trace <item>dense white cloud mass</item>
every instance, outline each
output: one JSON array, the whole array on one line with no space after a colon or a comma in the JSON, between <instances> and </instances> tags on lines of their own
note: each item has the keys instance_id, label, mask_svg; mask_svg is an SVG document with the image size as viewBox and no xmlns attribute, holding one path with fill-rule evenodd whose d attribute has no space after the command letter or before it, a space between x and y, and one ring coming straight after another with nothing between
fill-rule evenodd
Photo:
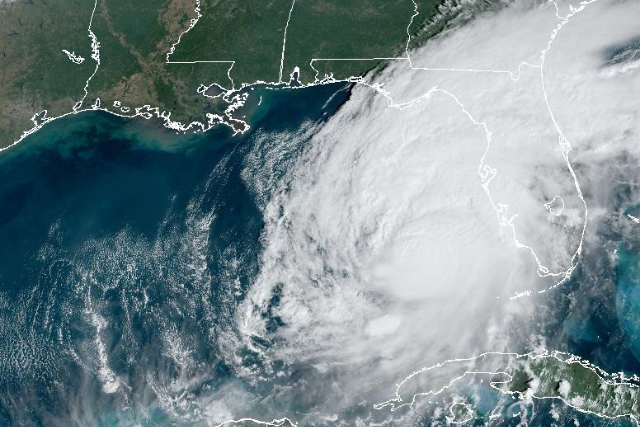
<instances>
[{"instance_id":1,"label":"dense white cloud mass","mask_svg":"<svg viewBox=\"0 0 640 427\"><path fill-rule=\"evenodd\" d=\"M372 406L393 396L397 384L413 371L453 358L468 358L486 351L539 351L557 341L544 331L565 326L544 296L556 297L579 260L584 267L578 290L566 297L574 322L582 322L579 314L594 307L579 301L581 291L594 300L612 291L613 285L601 288L602 257L609 256L614 266L620 241L603 237L602 227L611 234L640 236L640 101L639 0L557 1L505 0L493 9L458 24L354 87L351 97L326 123L309 123L296 134L259 133L251 146L241 178L257 197L265 221L258 267L253 258L256 222L249 233L211 242L225 233L217 220L237 212L224 204L231 193L214 191L217 184L230 180L231 156L220 162L180 216L175 197L156 237L125 230L111 237L88 240L74 256L58 251L59 223L51 227L49 242L38 253L56 287L43 280L38 291L45 298L67 282L56 278L70 276L74 295L50 297L48 307L59 306L64 322L54 341L69 350L76 363L100 381L99 395L91 393L92 382L86 380L71 399L65 383L60 386L78 424L93 425L104 404L116 403L125 410L109 416L127 426L162 411L178 424L214 425L238 417L290 418L300 425L364 426L379 425L409 426L426 411L424 406L393 412ZM47 337L30 332L30 316L10 317L11 298L0 296L0 333L8 344L0 348L0 376L15 371L33 376L58 370L58 350ZM108 302L122 295L122 325ZM456 7L480 10L473 0L461 0ZM19 394L10 403L24 412L25 402ZM584 324L586 339L601 339ZM519 403L514 403L504 414L520 413ZM210 268L211 257L221 257L215 268Z\"/></svg>"},{"instance_id":2,"label":"dense white cloud mass","mask_svg":"<svg viewBox=\"0 0 640 427\"><path fill-rule=\"evenodd\" d=\"M371 355L393 355L398 351L423 353L422 349L402 348L408 337L423 336L425 345L436 346L455 335L454 344L470 332L468 325L474 316L478 325L488 321L489 313L482 313L515 278L517 270L535 274L509 243L510 235L500 233L496 216L479 181L477 169L486 147L485 129L471 122L452 98L443 93L433 94L433 102L402 111L387 107L385 99L362 87L356 99L342 110L342 116L321 130L294 176L295 187L267 206L268 229L264 237L267 247L263 256L263 270L251 298L261 302L271 300L272 286L283 282L283 298L276 310L288 326L281 329L288 341L300 343L286 350L306 356L310 346L316 351L340 351L358 355L365 349ZM248 305L247 317L242 320L246 333L259 332L263 317ZM471 318L440 325L446 316ZM466 314L458 310L460 304L467 305ZM379 338L383 331L387 332L384 341Z\"/></svg>"},{"instance_id":3,"label":"dense white cloud mass","mask_svg":"<svg viewBox=\"0 0 640 427\"><path fill-rule=\"evenodd\" d=\"M475 20L464 26L452 29L435 44L431 44L431 48L428 52L423 49L409 54L412 59L412 68L447 69L465 69L511 71L516 74L521 63L540 64L541 54L548 44L552 33L558 24L557 10L551 2L530 1L526 2L513 2L498 13Z\"/></svg>"},{"instance_id":4,"label":"dense white cloud mass","mask_svg":"<svg viewBox=\"0 0 640 427\"><path fill-rule=\"evenodd\" d=\"M636 20L640 13L640 3L631 1L610 1L597 3L588 7L565 26L549 54L545 74L545 82L549 96L549 102L558 123L564 134L571 142L575 152L571 154L581 163L588 164L597 163L624 153L636 159L640 154L638 135L640 131L640 104L637 97L640 92L640 30ZM612 162L612 166L625 167L629 165Z\"/></svg>"},{"instance_id":5,"label":"dense white cloud mass","mask_svg":"<svg viewBox=\"0 0 640 427\"><path fill-rule=\"evenodd\" d=\"M264 351L245 341L268 360L317 362L318 372L344 372L335 386L337 395L349 396L385 386L415 368L453 357L469 356L482 350L519 350L514 343L534 330L512 330L514 324L522 325L535 308L536 298L511 300L507 297L549 290L568 277L580 256L590 201L597 213L605 211L606 205L588 197L598 190L581 188L581 181L597 185L598 164L630 151L636 159L640 107L636 95L640 86L640 45L635 17L640 16L640 2L602 1L586 3L517 2L448 31L411 54L411 61L399 60L355 89L352 99L316 135L280 191L264 208L267 222L260 275L236 320L243 335L273 340L272 348ZM275 328L269 326L268 317L277 316L283 323ZM580 169L574 171L573 157L580 159Z\"/></svg>"}]
</instances>

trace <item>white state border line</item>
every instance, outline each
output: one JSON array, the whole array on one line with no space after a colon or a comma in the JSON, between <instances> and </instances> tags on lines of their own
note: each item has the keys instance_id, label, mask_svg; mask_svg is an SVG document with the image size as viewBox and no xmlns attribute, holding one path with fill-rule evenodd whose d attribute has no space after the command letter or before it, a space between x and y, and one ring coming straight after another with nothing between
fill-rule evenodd
<instances>
[{"instance_id":1,"label":"white state border line","mask_svg":"<svg viewBox=\"0 0 640 427\"><path fill-rule=\"evenodd\" d=\"M481 73L496 73L509 74L512 80L518 80L520 75L520 67L525 66L539 68L547 107L559 136L559 143L562 149L564 159L573 177L578 193L584 204L585 210L585 218L580 245L572 259L574 263L581 251L587 224L587 207L581 192L578 181L568 156L571 147L556 121L547 98L546 90L544 84L544 65L547 54L559 30L576 14L584 9L588 5L598 0L590 0L581 2L579 7L569 6L570 13L563 17L559 14L559 8L555 0L549 0L556 9L556 16L561 22L553 32L546 49L542 50L542 59L540 65L521 63L518 68L518 74L514 75L512 71L504 70L481 69L435 68L413 67L408 49L410 38L406 45L407 57L342 58L313 58L310 63L311 67L318 72L312 65L317 61L364 61L387 60L409 60L411 69L430 71L439 71ZM35 119L44 112L46 117L46 110L37 114L32 118L35 126L31 129L24 132L21 137L8 146L0 149L0 153L16 145L28 136L34 133L47 123L74 114L84 111L100 110L121 117L131 118L137 116L150 118L151 114L147 110L154 111L158 117L165 119L165 126L171 129L184 131L189 130L193 126L199 126L203 131L209 129L213 119L223 119L219 117L209 117L209 127L199 122L194 122L187 126L183 126L170 120L170 113L160 113L158 108L152 108L149 104L135 109L136 115L122 115L95 105L91 108L82 110L80 108L88 95L88 87L91 80L97 73L100 63L99 49L100 44L91 28L97 5L96 0L89 24L88 31L91 42L92 53L91 57L96 63L96 67L93 73L87 80L84 87L84 95L71 112L52 118L46 118L40 123ZM476 121L454 95L441 89L433 88L428 93L406 104L395 104L389 93L382 89L381 85L372 85L365 81L362 76L354 76L344 79L335 79L329 76L321 80L317 78L317 73L314 82L302 87L341 82L351 82L364 85L380 93L388 99L391 106L402 109L410 106L429 96L432 92L437 90L450 96L463 108L463 112L470 118L475 125L483 126L490 138L490 132L486 127L486 123ZM177 42L173 44L166 57L167 64L225 63L231 64L227 73L232 85L229 95L236 91L230 73L236 61L225 60L197 61L171 61L170 57L174 52L182 37L195 26L201 16L200 9L200 0L196 0L196 8L197 18L192 19L189 28L182 33ZM218 424L218 427L226 426L232 423L248 421L268 426L279 426L288 421L295 426L296 424L286 418L274 420L270 423L250 418L242 418L235 420L231 420ZM425 369L429 369L456 361L469 361L489 353L497 353L505 355L514 355L523 356L516 353L487 352L469 359L451 359L428 368L415 372L404 380L401 384L414 375L421 372ZM575 267L575 263L571 268L564 272L564 279L547 289L552 289L566 281ZM409 37L409 28L418 12L416 2L413 0L415 12L407 28ZM579 411L607 418L611 417L573 407ZM628 215L634 222L640 222L640 220ZM636 423L638 422L633 415L629 415ZM290 12L290 18L295 0L294 0ZM483 172L491 173L491 168ZM281 67L284 60L281 56ZM530 291L524 291L528 296ZM285 46L283 42L283 56ZM513 299L523 295L516 295ZM543 293L546 289L537 292ZM242 88L249 86L243 84ZM274 84L282 84L281 81ZM590 369L597 369L590 366Z\"/></svg>"},{"instance_id":2,"label":"white state border line","mask_svg":"<svg viewBox=\"0 0 640 427\"><path fill-rule=\"evenodd\" d=\"M293 0L291 6L286 24L284 31L282 47L282 51L280 65L279 75L278 82L281 83L282 81L284 61L285 59L285 51L287 34L288 28L291 18L296 1L297 0Z\"/></svg>"},{"instance_id":3,"label":"white state border line","mask_svg":"<svg viewBox=\"0 0 640 427\"><path fill-rule=\"evenodd\" d=\"M91 57L96 63L94 71L85 83L83 90L84 90L84 94L80 101L77 102L73 107L73 112L77 113L79 109L82 105L88 95L88 90L90 82L97 73L100 65L100 44L95 34L92 30L93 21L99 0L95 0L93 10L90 19L88 27L88 34L91 41Z\"/></svg>"},{"instance_id":4,"label":"white state border line","mask_svg":"<svg viewBox=\"0 0 640 427\"><path fill-rule=\"evenodd\" d=\"M539 277L560 277L559 281L548 287L537 291L540 294L557 287L566 282L571 276L577 264L578 259L582 251L588 218L588 209L577 178L569 159L570 143L563 133L554 117L548 98L544 81L544 64L548 53L560 29L566 25L572 17L584 10L586 6L599 0L590 0L582 1L578 7L570 5L568 14L560 18L558 6L554 0L549 0L556 9L556 18L560 21L552 33L546 48L541 51L541 60L539 65L523 62L519 64L517 75L508 70L476 69L462 69L413 67L410 56L402 58L410 60L410 68L415 70L483 73L508 73L513 81L519 80L523 66L540 69L540 76L542 83L543 94L548 111L558 135L558 140L566 166L572 176L577 194L584 207L584 219L579 243L571 258L571 265L562 271L552 272L545 266L532 248L519 242L516 236L514 221L517 215L506 218L506 205L496 205L491 197L488 186L489 182L497 173L497 169L484 164L484 160L488 151L491 141L491 134L485 122L479 122L473 118L464 105L454 94L435 86L422 96L401 104L396 104L390 92L384 90L380 84L372 85L361 80L361 83L377 91L387 98L389 106L400 109L407 108L424 99L428 99L433 92L442 92L452 97L460 106L472 122L483 127L487 137L487 149L480 163L478 171L483 181L482 185L489 198L501 225L511 226L514 242L517 248L528 249L538 265L537 273ZM510 300L532 295L532 290L525 290L511 296Z\"/></svg>"},{"instance_id":5,"label":"white state border line","mask_svg":"<svg viewBox=\"0 0 640 427\"><path fill-rule=\"evenodd\" d=\"M313 58L310 62L311 68L317 72L314 82L296 87L301 88L339 82L349 82L364 85L380 93L388 99L389 106L402 109L410 106L423 99L428 98L432 91L407 103L396 104L390 93L382 88L383 84L370 84L361 76L353 76L343 79L336 79L331 75L318 79L319 71L312 65L318 61L345 61L408 60L411 69L428 71L508 74L513 81L519 80L522 66L526 66L540 69L545 101L559 137L559 142L566 165L572 175L577 192L584 205L585 213L584 222L579 245L571 258L571 265L561 272L552 272L540 262L539 258L532 248L522 244L517 240L513 223L514 216L506 218L506 206L501 205L497 207L489 196L501 224L511 226L516 247L528 249L535 259L538 266L537 274L541 277L561 277L560 281L549 287L536 292L541 293L559 286L571 277L581 253L587 224L587 208L576 176L568 156L571 146L559 127L551 110L544 85L543 67L546 56L559 30L576 14L583 10L585 6L598 0L582 1L578 7L570 5L568 14L561 18L556 0L549 0L556 9L556 17L560 22L553 32L547 46L541 53L541 62L538 66L524 62L518 65L517 73L507 70L482 69L413 67L408 49L406 57L342 58ZM141 116L147 118L151 116L147 111L152 111L160 118L164 118L166 127L178 131L186 131L195 128L205 131L218 124L225 124L233 128L236 134L248 131L248 124L230 115L242 100L238 99L230 110L225 112L226 118L218 115L207 115L207 124L195 121L187 125L172 121L170 112L160 112L159 108L146 105L135 109L135 114L122 115L100 107L99 103L94 104L91 109L100 110L123 117ZM85 84L84 95L80 101L74 105L72 112L53 118L46 118L46 110L35 115L32 119L35 126L22 134L20 138L7 147L0 149L1 152L15 145L50 121L85 110L80 110L88 94L88 86L100 66L99 43L91 28L97 5L96 0L88 29L92 50L92 57L96 62L96 68ZM227 71L227 75L231 84L231 89L226 90L223 98L230 99L239 91L256 84L292 87L289 83L279 82L258 81L252 84L244 84L236 90L231 74L235 61L225 60L170 61L170 57L184 35L195 27L201 17L200 0L196 0L196 18L191 19L189 27L180 35L177 42L173 44L166 57L167 63L172 64L220 63L231 64ZM489 146L491 133L487 127L486 123L475 120L455 95L441 89L437 90L450 96L462 107L464 112L475 125L483 126L487 135L487 142ZM479 173L483 181L489 176L495 176L497 170L483 163L486 152L480 164ZM410 25L418 14L417 3L413 0L414 11L407 29L408 38L406 50L410 41ZM531 295L532 290L526 290L509 297L513 299ZM286 34L283 40L283 55L280 62L283 66L286 38ZM236 129L231 122L243 124L243 129ZM290 19L295 5L294 0L290 9L288 18ZM489 195L487 186L490 178L482 184ZM44 117L41 122L37 119Z\"/></svg>"},{"instance_id":6,"label":"white state border line","mask_svg":"<svg viewBox=\"0 0 640 427\"><path fill-rule=\"evenodd\" d=\"M408 51L406 57L342 58L312 58L309 65L317 72L314 82L298 87L301 88L343 81L365 85L380 93L388 99L389 106L402 109L430 96L431 92L404 104L396 104L389 92L384 90L380 84L373 85L365 81L362 76L354 76L344 79L336 79L331 75L318 80L318 70L312 65L318 61L354 61L399 60L408 61L411 69L428 71L508 74L513 81L519 80L522 66L526 66L540 68L542 77L543 65L546 55L558 31L577 13L584 9L586 5L597 0L583 1L578 8L571 6L571 12L565 17L559 17L558 6L554 0L549 0L556 9L556 17L561 21L554 31L546 49L542 50L541 65L534 65L524 62L519 64L517 74L507 70L414 67ZM485 189L495 210L501 225L511 226L516 247L528 249L533 256L538 267L537 274L541 277L561 277L560 281L545 289L536 292L541 293L558 286L568 280L574 270L582 248L587 222L586 206L577 179L568 159L569 142L562 134L553 116L545 93L545 100L557 131L561 137L559 142L563 151L563 156L573 178L579 195L585 207L585 219L580 242L576 251L571 258L571 265L562 271L553 273L541 263L539 258L532 248L521 243L517 240L513 223L515 216L506 219L506 206L501 205L496 207L488 191L488 182L497 173L496 169L483 164L486 153L480 161L479 172ZM242 120L234 119L230 115L236 107L235 103L226 116L228 120L221 116L207 116L208 123L193 122L186 126L178 122L170 121L171 112L162 112L147 105L135 109L136 115L147 116L143 110L154 110L157 116L164 119L166 127L179 131L186 131L196 126L205 131L217 124L225 124L231 126L235 133L243 133L249 128L245 122L243 130L236 130L230 122L242 122ZM169 64L223 63L230 64L227 74L232 87L223 96L229 100L237 90L241 90L252 85L243 83L241 88L236 89L231 73L236 61L225 60L170 61L170 57L184 35L195 27L202 15L200 9L200 0L196 0L196 9L197 17L191 20L190 25L179 37L178 41L172 46L166 58ZM92 44L92 57L96 62L96 68L85 84L85 95L73 108L73 113L78 113L88 94L88 85L97 72L100 64L99 43L91 28L97 4L96 0L88 29ZM483 126L487 137L487 144L489 147L491 133L485 123L476 121L456 96L439 88L439 91L451 96L475 125ZM37 113L33 119L35 127L27 131L15 142L1 151L9 148L51 121L65 116L70 113L54 118L46 118L40 123L35 119L43 113ZM531 295L532 290L526 290L509 297L513 299ZM406 29L410 38L409 28L417 13L417 4L413 0L415 13ZM283 85L283 81L275 82L267 82L261 81L254 84ZM114 114L118 114L103 108L98 105L93 106L94 110L98 109ZM294 0L289 15L290 19L295 4ZM283 55L285 51L286 37L283 41ZM133 115L120 115L125 118Z\"/></svg>"},{"instance_id":7,"label":"white state border line","mask_svg":"<svg viewBox=\"0 0 640 427\"><path fill-rule=\"evenodd\" d=\"M231 64L227 70L227 76L231 84L231 89L226 91L231 92L235 90L235 83L231 75L231 71L234 66L236 61L232 60L200 60L196 61L168 61L164 64L198 64L202 63L217 64Z\"/></svg>"},{"instance_id":8,"label":"white state border line","mask_svg":"<svg viewBox=\"0 0 640 427\"><path fill-rule=\"evenodd\" d=\"M196 6L194 10L196 13L196 17L191 19L189 27L179 35L178 39L171 47L169 51L166 55L165 63L171 63L170 56L174 53L176 48L181 41L183 36L187 33L193 29L202 16L201 11L201 4L200 0L195 0Z\"/></svg>"}]
</instances>

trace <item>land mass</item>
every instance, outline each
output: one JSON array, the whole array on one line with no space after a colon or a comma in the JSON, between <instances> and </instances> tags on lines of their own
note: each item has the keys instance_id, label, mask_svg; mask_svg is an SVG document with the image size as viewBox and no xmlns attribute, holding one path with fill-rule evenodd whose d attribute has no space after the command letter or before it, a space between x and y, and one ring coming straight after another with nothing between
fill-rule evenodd
<instances>
[{"instance_id":1,"label":"land mass","mask_svg":"<svg viewBox=\"0 0 640 427\"><path fill-rule=\"evenodd\" d=\"M287 418L278 419L271 422L265 422L249 418L243 418L245 419L233 420L227 421L223 423L218 425L217 427L296 427L296 425Z\"/></svg>"},{"instance_id":2,"label":"land mass","mask_svg":"<svg viewBox=\"0 0 640 427\"><path fill-rule=\"evenodd\" d=\"M640 390L637 377L626 378L621 374L609 374L584 360L570 354L558 352L545 352L541 354L487 353L473 358L451 360L414 372L398 385L395 397L385 402L375 405L376 409L388 409L395 411L402 407L413 405L419 398L435 398L455 388L460 383L469 383L470 378L487 380L492 388L521 400L542 399L557 399L579 411L593 414L605 418L628 418L637 423L640 418ZM470 407L458 404L450 410L455 418L473 417L469 413Z\"/></svg>"},{"instance_id":3,"label":"land mass","mask_svg":"<svg viewBox=\"0 0 640 427\"><path fill-rule=\"evenodd\" d=\"M156 118L166 126L178 131L205 130L220 123L230 126L234 132L244 132L248 127L238 111L249 96L248 87L259 83L282 87L355 79L381 66L391 58L407 58L407 49L414 48L444 27L451 10L441 5L441 0L354 0L346 4L338 0L276 0L269 2L254 0L37 0L0 0L0 148L11 145L53 118L90 109L102 109L122 116Z\"/></svg>"}]
</instances>

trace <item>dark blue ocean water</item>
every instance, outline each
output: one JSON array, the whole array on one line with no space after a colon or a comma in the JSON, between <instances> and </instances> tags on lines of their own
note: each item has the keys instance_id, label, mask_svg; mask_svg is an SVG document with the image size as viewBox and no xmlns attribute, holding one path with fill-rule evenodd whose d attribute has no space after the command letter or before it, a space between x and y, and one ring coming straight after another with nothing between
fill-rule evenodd
<instances>
[{"instance_id":1,"label":"dark blue ocean water","mask_svg":"<svg viewBox=\"0 0 640 427\"><path fill-rule=\"evenodd\" d=\"M331 85L295 90L258 89L254 96L263 102L250 113L251 132L234 138L224 127L197 135L178 135L144 121L123 119L99 112L89 112L57 120L0 156L0 427L29 426L206 426L208 414L201 412L204 407L217 408L215 399L227 393L244 393L236 398L243 415L268 419L313 410L313 404L302 397L285 402L266 397L278 391L273 383L246 382L234 376L226 343L235 338L234 312L258 272L263 224L262 206L308 140L298 136L330 117L349 96L349 86ZM541 331L550 347L583 356L606 370L640 374L640 270L638 266L638 243L613 226L595 232L604 235L608 246L587 249L573 280L541 305ZM534 410L506 400L500 425L518 425L521 412L533 419L531 425L552 425L548 415L556 402L540 402ZM563 407L557 425L569 425L629 425L628 421L607 421ZM485 386L477 411L485 415L476 425L487 421L500 396ZM262 362L247 348L239 348L247 369L253 369ZM619 247L617 259L607 257L608 247ZM427 415L423 425L436 424Z\"/></svg>"},{"instance_id":2,"label":"dark blue ocean water","mask_svg":"<svg viewBox=\"0 0 640 427\"><path fill-rule=\"evenodd\" d=\"M346 85L330 85L302 90L257 90L254 96L263 98L261 106L249 119L253 129L246 135L233 137L224 127L197 135L178 135L143 121L121 119L101 112L89 112L56 120L0 157L0 426L72 426L177 425L176 418L198 425L202 418L197 409L179 403L181 392L175 381L198 378L188 386L189 393L204 396L233 380L221 354L220 342L233 328L233 310L257 271L262 221L259 203L265 196L252 187L252 173L263 173L255 161L262 153L277 146L275 140L327 119L346 99L350 93ZM281 152L281 161L270 165L269 175L277 179L304 144L304 139ZM248 165L247 156L252 152L253 165Z\"/></svg>"}]
</instances>

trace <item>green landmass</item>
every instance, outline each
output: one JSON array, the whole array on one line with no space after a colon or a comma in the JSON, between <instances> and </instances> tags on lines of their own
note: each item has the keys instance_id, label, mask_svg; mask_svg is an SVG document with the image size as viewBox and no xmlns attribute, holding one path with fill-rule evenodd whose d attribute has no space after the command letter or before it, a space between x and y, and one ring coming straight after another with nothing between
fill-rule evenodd
<instances>
[{"instance_id":1,"label":"green landmass","mask_svg":"<svg viewBox=\"0 0 640 427\"><path fill-rule=\"evenodd\" d=\"M93 7L92 3L82 0L50 1L33 0L10 3L0 3L0 131L0 146L6 146L34 124L29 120L37 113L47 108L50 115L58 115L71 111L75 103L82 97L84 84L93 71L94 65L88 59L81 65L74 65L61 50L66 49L89 59L91 53L87 29Z\"/></svg>"},{"instance_id":2,"label":"green landmass","mask_svg":"<svg viewBox=\"0 0 640 427\"><path fill-rule=\"evenodd\" d=\"M71 112L98 107L124 116L136 116L136 109L147 105L166 122L168 118L185 126L199 121L201 130L219 122L240 126L231 119L238 99L231 96L204 96L199 89L215 84L228 91L259 82L288 83L294 68L298 66L300 83L307 84L329 77L339 80L360 76L385 64L381 58L405 57L407 44L413 48L434 33L433 17L441 0L361 0L346 2L336 0L227 0L0 0L0 148L10 145L36 124ZM93 52L91 32L98 44ZM63 50L75 56L75 62ZM39 114L46 109L46 118Z\"/></svg>"},{"instance_id":3,"label":"green landmass","mask_svg":"<svg viewBox=\"0 0 640 427\"><path fill-rule=\"evenodd\" d=\"M450 412L451 416L449 418L449 422L455 424L461 424L470 421L473 417L473 411L468 405L460 403L454 403L450 408Z\"/></svg>"},{"instance_id":4,"label":"green landmass","mask_svg":"<svg viewBox=\"0 0 640 427\"><path fill-rule=\"evenodd\" d=\"M499 353L486 353L475 358L449 361L417 372L405 379L399 386L393 399L375 406L379 409L389 407L393 410L412 404L422 396L435 397L455 388L457 383L472 376L489 376L491 387L517 398L550 399L559 399L578 410L609 418L627 417L637 420L640 416L640 389L634 381L627 380L618 375L611 375L576 357L565 353L556 352L536 355L532 354L523 355ZM458 413L463 408L458 404L450 410L456 419L462 417Z\"/></svg>"}]
</instances>

